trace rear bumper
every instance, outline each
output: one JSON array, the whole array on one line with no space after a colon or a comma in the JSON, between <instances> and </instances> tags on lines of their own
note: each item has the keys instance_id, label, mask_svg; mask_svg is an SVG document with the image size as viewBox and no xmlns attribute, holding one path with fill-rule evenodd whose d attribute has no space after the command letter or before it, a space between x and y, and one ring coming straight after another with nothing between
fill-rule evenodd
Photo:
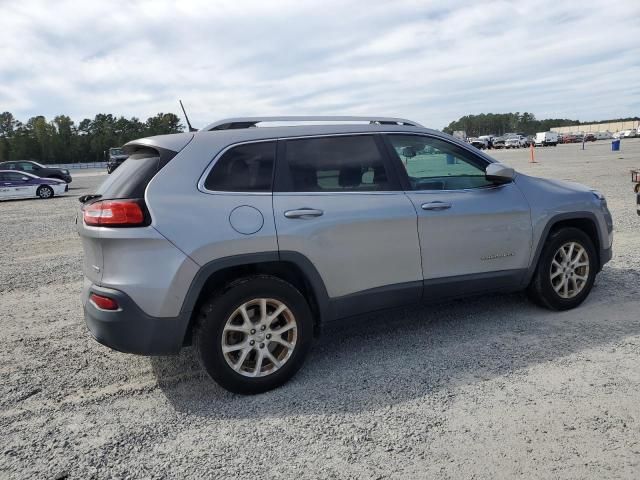
<instances>
[{"instance_id":1,"label":"rear bumper","mask_svg":"<svg viewBox=\"0 0 640 480\"><path fill-rule=\"evenodd\" d=\"M144 313L129 296L120 291L91 284L83 290L82 299L84 307L85 322L90 332L98 342L119 352L147 355L166 355L178 353L182 346L188 324L188 316L166 318L152 317ZM109 297L117 301L120 308L114 312L100 309L89 300L89 296L92 292Z\"/></svg>"}]
</instances>

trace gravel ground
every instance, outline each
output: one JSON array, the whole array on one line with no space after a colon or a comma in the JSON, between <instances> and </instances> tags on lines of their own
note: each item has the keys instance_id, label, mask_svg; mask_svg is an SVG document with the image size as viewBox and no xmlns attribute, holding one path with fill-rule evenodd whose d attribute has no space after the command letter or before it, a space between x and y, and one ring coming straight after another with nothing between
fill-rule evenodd
<instances>
[{"instance_id":1,"label":"gravel ground","mask_svg":"<svg viewBox=\"0 0 640 480\"><path fill-rule=\"evenodd\" d=\"M640 166L640 140L624 140L622 152L609 152L609 142L589 144L584 152L577 144L537 150L538 164L528 164L528 150L495 151L494 156L526 173L578 181L596 187L606 195L615 220L614 257L599 276L593 292L583 306L570 312L552 313L529 304L522 295L489 296L422 308L410 308L372 315L326 328L301 372L287 386L260 396L242 397L225 392L203 375L189 348L177 357L146 358L118 353L96 343L84 328L80 302L82 251L73 226L78 195L90 192L106 177L85 172L76 178L67 198L0 202L0 429L0 478L298 478L511 478L515 476L546 478L640 478L640 240L640 218L636 213L628 169Z\"/></svg>"}]
</instances>

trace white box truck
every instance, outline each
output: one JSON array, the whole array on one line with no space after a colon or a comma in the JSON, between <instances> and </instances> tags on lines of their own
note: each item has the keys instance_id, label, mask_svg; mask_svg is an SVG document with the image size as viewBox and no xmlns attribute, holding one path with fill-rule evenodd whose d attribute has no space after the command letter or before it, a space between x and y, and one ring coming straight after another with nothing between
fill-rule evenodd
<instances>
[{"instance_id":1,"label":"white box truck","mask_svg":"<svg viewBox=\"0 0 640 480\"><path fill-rule=\"evenodd\" d=\"M550 146L548 145L556 146L558 142L558 134L555 132L548 131L550 132L540 132L536 133L535 142L535 146Z\"/></svg>"}]
</instances>

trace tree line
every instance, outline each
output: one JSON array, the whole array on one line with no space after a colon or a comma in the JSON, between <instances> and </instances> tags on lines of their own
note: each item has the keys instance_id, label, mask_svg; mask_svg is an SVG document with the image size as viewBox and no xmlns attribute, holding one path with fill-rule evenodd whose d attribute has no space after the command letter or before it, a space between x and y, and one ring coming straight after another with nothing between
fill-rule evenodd
<instances>
[{"instance_id":1,"label":"tree line","mask_svg":"<svg viewBox=\"0 0 640 480\"><path fill-rule=\"evenodd\" d=\"M578 120L568 119L549 119L537 120L533 113L526 112L522 113L516 112L514 113L467 115L462 117L458 120L451 122L448 126L444 128L445 132L451 134L455 131L464 130L468 136L477 136L490 134L501 135L505 133L512 132L523 133L527 135L533 135L538 132L549 131L552 127L570 126L583 124L604 123L635 120L639 117L596 121L582 122Z\"/></svg>"},{"instance_id":2,"label":"tree line","mask_svg":"<svg viewBox=\"0 0 640 480\"><path fill-rule=\"evenodd\" d=\"M468 136L477 136L489 134L501 135L510 132L514 132L523 133L527 135L532 135L537 132L546 131L553 127L575 125L579 124L579 120L563 119L551 119L537 120L533 113L526 112L522 113L517 112L513 113L493 114L493 113L474 115L467 115L462 117L458 120L451 122L448 126L444 128L445 132L450 134L455 131L462 130L466 131Z\"/></svg>"},{"instance_id":3,"label":"tree line","mask_svg":"<svg viewBox=\"0 0 640 480\"><path fill-rule=\"evenodd\" d=\"M49 121L43 116L36 116L23 123L15 118L10 112L2 112L0 116L0 161L13 160L34 160L44 163L71 163L104 161L104 151L111 147L116 147L134 139L148 136L182 132L184 128L177 115L170 113L159 113L143 122L136 118L117 117L111 114L98 114L92 119L84 119L76 124L69 116L59 115Z\"/></svg>"}]
</instances>

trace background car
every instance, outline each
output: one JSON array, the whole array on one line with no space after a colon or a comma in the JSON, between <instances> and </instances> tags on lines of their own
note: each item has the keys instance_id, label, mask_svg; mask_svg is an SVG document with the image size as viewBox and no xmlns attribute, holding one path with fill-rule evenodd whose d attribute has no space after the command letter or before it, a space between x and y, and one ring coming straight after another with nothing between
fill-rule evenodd
<instances>
[{"instance_id":1,"label":"background car","mask_svg":"<svg viewBox=\"0 0 640 480\"><path fill-rule=\"evenodd\" d=\"M128 157L124 152L122 148L113 147L106 151L105 150L105 155L107 163L107 173L110 174L120 166Z\"/></svg>"},{"instance_id":2,"label":"background car","mask_svg":"<svg viewBox=\"0 0 640 480\"><path fill-rule=\"evenodd\" d=\"M496 149L501 149L505 147L505 138L501 136L499 137L494 137L492 140L492 147Z\"/></svg>"},{"instance_id":3,"label":"background car","mask_svg":"<svg viewBox=\"0 0 640 480\"><path fill-rule=\"evenodd\" d=\"M596 137L595 134L591 133L587 133L586 135L585 133L584 140L586 142L590 142L588 141L594 142L596 141Z\"/></svg>"},{"instance_id":4,"label":"background car","mask_svg":"<svg viewBox=\"0 0 640 480\"><path fill-rule=\"evenodd\" d=\"M515 135L510 137L505 140L505 148L522 148L528 146L528 141L526 137L521 135Z\"/></svg>"},{"instance_id":5,"label":"background car","mask_svg":"<svg viewBox=\"0 0 640 480\"><path fill-rule=\"evenodd\" d=\"M475 147L482 150L488 148L488 142L486 139L476 138L469 138L469 143Z\"/></svg>"},{"instance_id":6,"label":"background car","mask_svg":"<svg viewBox=\"0 0 640 480\"><path fill-rule=\"evenodd\" d=\"M556 146L559 141L559 137L557 133L550 131L544 132L537 132L535 139L535 146ZM565 136L563 141L566 141L567 136Z\"/></svg>"},{"instance_id":7,"label":"background car","mask_svg":"<svg viewBox=\"0 0 640 480\"><path fill-rule=\"evenodd\" d=\"M37 197L45 199L53 197L55 195L60 195L68 191L68 184L61 180L50 178L42 178L32 174L24 172L12 170L0 170L0 199L27 198L33 198Z\"/></svg>"},{"instance_id":8,"label":"background car","mask_svg":"<svg viewBox=\"0 0 640 480\"><path fill-rule=\"evenodd\" d=\"M67 183L72 183L72 178L69 171L70 170L57 168L47 167L35 161L17 160L19 161L8 161L0 163L0 170L16 170L30 173L43 178L52 178L61 180Z\"/></svg>"}]
</instances>

